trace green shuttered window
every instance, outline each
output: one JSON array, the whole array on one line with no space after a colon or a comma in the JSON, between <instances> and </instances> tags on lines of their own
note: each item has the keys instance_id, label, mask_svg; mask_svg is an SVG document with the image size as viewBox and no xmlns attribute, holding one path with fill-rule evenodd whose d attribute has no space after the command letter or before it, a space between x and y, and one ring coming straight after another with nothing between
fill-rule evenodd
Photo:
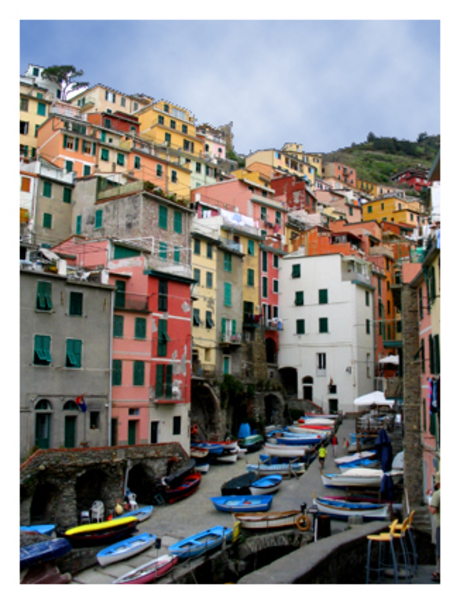
<instances>
[{"instance_id":1,"label":"green shuttered window","mask_svg":"<svg viewBox=\"0 0 460 604\"><path fill-rule=\"evenodd\" d=\"M82 341L74 339L66 339L66 361L65 366L77 368L81 367L82 347Z\"/></svg>"},{"instance_id":2,"label":"green shuttered window","mask_svg":"<svg viewBox=\"0 0 460 604\"><path fill-rule=\"evenodd\" d=\"M34 335L34 365L49 365L52 360L50 349L51 337L46 335Z\"/></svg>"},{"instance_id":3,"label":"green shuttered window","mask_svg":"<svg viewBox=\"0 0 460 604\"><path fill-rule=\"evenodd\" d=\"M38 281L37 285L36 306L36 310L48 311L53 308L52 299L52 284L48 282Z\"/></svg>"},{"instance_id":4,"label":"green shuttered window","mask_svg":"<svg viewBox=\"0 0 460 604\"><path fill-rule=\"evenodd\" d=\"M113 332L114 337L122 338L124 333L124 316L120 315L114 315L114 334Z\"/></svg>"},{"instance_id":5,"label":"green shuttered window","mask_svg":"<svg viewBox=\"0 0 460 604\"><path fill-rule=\"evenodd\" d=\"M144 379L145 365L144 361L135 360L133 363L133 386L144 386Z\"/></svg>"},{"instance_id":6,"label":"green shuttered window","mask_svg":"<svg viewBox=\"0 0 460 604\"><path fill-rule=\"evenodd\" d=\"M115 386L120 386L122 383L122 361L117 359L113 359L112 364L112 385Z\"/></svg>"},{"instance_id":7,"label":"green shuttered window","mask_svg":"<svg viewBox=\"0 0 460 604\"><path fill-rule=\"evenodd\" d=\"M69 299L69 315L74 316L83 316L83 294L79 292L70 292Z\"/></svg>"},{"instance_id":8,"label":"green shuttered window","mask_svg":"<svg viewBox=\"0 0 460 604\"><path fill-rule=\"evenodd\" d=\"M137 317L135 319L135 339L146 339L146 319Z\"/></svg>"},{"instance_id":9,"label":"green shuttered window","mask_svg":"<svg viewBox=\"0 0 460 604\"><path fill-rule=\"evenodd\" d=\"M232 284L227 282L225 283L224 284L224 305L227 306L231 306L232 304Z\"/></svg>"}]
</instances>

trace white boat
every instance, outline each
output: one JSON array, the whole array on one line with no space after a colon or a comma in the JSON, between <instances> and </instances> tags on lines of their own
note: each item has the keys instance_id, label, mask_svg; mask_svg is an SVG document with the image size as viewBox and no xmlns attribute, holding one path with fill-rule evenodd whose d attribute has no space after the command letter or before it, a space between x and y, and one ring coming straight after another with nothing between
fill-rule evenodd
<instances>
[{"instance_id":1,"label":"white boat","mask_svg":"<svg viewBox=\"0 0 460 604\"><path fill-rule=\"evenodd\" d=\"M302 520L305 518L299 510L291 510L290 511L274 512L250 512L234 513L233 516L236 521L240 522L241 527L245 529L257 530L266 529L276 529L286 527L295 526L297 522Z\"/></svg>"},{"instance_id":2,"label":"white boat","mask_svg":"<svg viewBox=\"0 0 460 604\"><path fill-rule=\"evenodd\" d=\"M261 476L266 476L274 473L282 475L284 477L289 477L305 473L306 468L304 462L295 462L293 463L267 464L247 464L245 469L249 472L254 472Z\"/></svg>"},{"instance_id":3,"label":"white boat","mask_svg":"<svg viewBox=\"0 0 460 604\"><path fill-rule=\"evenodd\" d=\"M97 560L101 566L106 566L136 555L149 548L155 543L156 536L148 533L143 533L129 538L109 546L100 551L96 556Z\"/></svg>"},{"instance_id":4,"label":"white boat","mask_svg":"<svg viewBox=\"0 0 460 604\"><path fill-rule=\"evenodd\" d=\"M292 425L287 428L288 432L295 434L307 434L312 435L310 434L319 435L324 438L328 436L330 432L320 429L303 427L298 425Z\"/></svg>"},{"instance_id":5,"label":"white boat","mask_svg":"<svg viewBox=\"0 0 460 604\"><path fill-rule=\"evenodd\" d=\"M242 448L238 446L237 449L237 458L240 459L244 459L245 456L247 452L247 449L243 448Z\"/></svg>"},{"instance_id":6,"label":"white boat","mask_svg":"<svg viewBox=\"0 0 460 604\"><path fill-rule=\"evenodd\" d=\"M358 516L370 520L385 520L390 518L390 508L389 504L356 503L333 500L329 500L326 498L313 499L313 504L317 507L319 512L323 513L335 518L346 520L351 516L356 517Z\"/></svg>"},{"instance_id":7,"label":"white boat","mask_svg":"<svg viewBox=\"0 0 460 604\"><path fill-rule=\"evenodd\" d=\"M363 459L376 457L377 454L375 450L373 451L364 451L350 455L345 456L335 459L336 466L341 464L350 463Z\"/></svg>"},{"instance_id":8,"label":"white boat","mask_svg":"<svg viewBox=\"0 0 460 604\"><path fill-rule=\"evenodd\" d=\"M265 449L265 453L269 455L287 458L291 458L304 457L307 452L311 450L311 446L307 445L301 447L294 445L282 445L269 443L265 443L264 447Z\"/></svg>"},{"instance_id":9,"label":"white boat","mask_svg":"<svg viewBox=\"0 0 460 604\"><path fill-rule=\"evenodd\" d=\"M331 426L331 427L335 425L335 420L321 416L323 417L303 417L299 419L298 423L301 424L308 424L308 423L320 425Z\"/></svg>"},{"instance_id":10,"label":"white boat","mask_svg":"<svg viewBox=\"0 0 460 604\"><path fill-rule=\"evenodd\" d=\"M235 463L238 458L238 454L239 453L235 452L225 455L215 456L214 461L216 461L220 463Z\"/></svg>"},{"instance_id":11,"label":"white boat","mask_svg":"<svg viewBox=\"0 0 460 604\"><path fill-rule=\"evenodd\" d=\"M338 487L342 488L351 487L380 487L384 472L380 469L354 468L346 471L340 474L321 474L323 484L327 487ZM404 472L396 471L386 473L393 478L396 478L402 476Z\"/></svg>"},{"instance_id":12,"label":"white boat","mask_svg":"<svg viewBox=\"0 0 460 604\"><path fill-rule=\"evenodd\" d=\"M272 474L260 478L252 483L249 488L251 495L256 495L271 494L276 492L280 488L283 478L281 474Z\"/></svg>"}]
</instances>

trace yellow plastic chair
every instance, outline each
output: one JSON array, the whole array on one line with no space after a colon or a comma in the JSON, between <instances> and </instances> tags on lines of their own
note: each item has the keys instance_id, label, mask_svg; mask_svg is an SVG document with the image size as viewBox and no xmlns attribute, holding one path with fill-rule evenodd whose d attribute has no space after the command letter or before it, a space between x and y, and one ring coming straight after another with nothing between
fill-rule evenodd
<instances>
[{"instance_id":1,"label":"yellow plastic chair","mask_svg":"<svg viewBox=\"0 0 460 604\"><path fill-rule=\"evenodd\" d=\"M398 584L398 566L394 541L396 537L396 527L398 523L397 519L390 525L390 529L388 533L375 534L367 536L368 542L368 546L366 571L366 583L370 583L370 575L371 571L377 571L377 581L386 569L387 568L393 567L394 575L394 582ZM374 568L371 567L371 552L373 543L378 543L378 566ZM391 564L389 565L385 563L384 555L385 553L384 549L385 545L389 545L391 557Z\"/></svg>"},{"instance_id":2,"label":"yellow plastic chair","mask_svg":"<svg viewBox=\"0 0 460 604\"><path fill-rule=\"evenodd\" d=\"M412 526L415 510L413 510L409 515L407 519L408 521L406 527L407 532L409 536L409 539L411 551L409 552L408 546L406 549L410 564L413 569L414 574L418 573L417 572L418 560L418 555L416 547L415 538L413 534ZM400 533L403 527L403 523L398 523L396 527L397 532L398 530Z\"/></svg>"}]
</instances>

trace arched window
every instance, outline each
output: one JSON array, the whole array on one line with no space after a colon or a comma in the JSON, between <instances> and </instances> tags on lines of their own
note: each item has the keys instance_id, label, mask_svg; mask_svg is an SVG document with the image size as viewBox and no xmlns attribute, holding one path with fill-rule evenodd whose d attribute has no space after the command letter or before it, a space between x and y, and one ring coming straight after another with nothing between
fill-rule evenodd
<instances>
[{"instance_id":1,"label":"arched window","mask_svg":"<svg viewBox=\"0 0 460 604\"><path fill-rule=\"evenodd\" d=\"M36 403L35 408L36 413L35 418L35 445L42 449L46 449L50 447L50 440L52 409L51 403L45 399L41 399Z\"/></svg>"},{"instance_id":2,"label":"arched window","mask_svg":"<svg viewBox=\"0 0 460 604\"><path fill-rule=\"evenodd\" d=\"M64 404L63 410L66 411L79 411L77 404L74 401L70 400Z\"/></svg>"},{"instance_id":3,"label":"arched window","mask_svg":"<svg viewBox=\"0 0 460 604\"><path fill-rule=\"evenodd\" d=\"M51 411L52 407L49 401L44 399L42 399L36 403L35 408L36 411Z\"/></svg>"}]
</instances>

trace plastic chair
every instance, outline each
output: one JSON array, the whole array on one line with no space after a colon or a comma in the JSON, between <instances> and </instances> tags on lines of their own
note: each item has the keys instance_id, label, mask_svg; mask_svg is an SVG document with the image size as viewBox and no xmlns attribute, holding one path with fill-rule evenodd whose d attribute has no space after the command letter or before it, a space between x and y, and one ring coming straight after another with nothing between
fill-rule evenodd
<instances>
[{"instance_id":1,"label":"plastic chair","mask_svg":"<svg viewBox=\"0 0 460 604\"><path fill-rule=\"evenodd\" d=\"M368 584L370 580L370 575L371 571L377 571L377 581L385 570L392 567L394 574L394 582L398 584L398 565L394 543L396 530L396 525L398 524L398 520L396 518L390 526L390 531L387 533L375 534L367 536L368 542L368 546L366 570L366 583ZM371 552L373 543L378 543L378 563L377 567L371 568ZM385 561L385 555L384 546L389 544L389 552L391 555L391 563L387 564Z\"/></svg>"},{"instance_id":2,"label":"plastic chair","mask_svg":"<svg viewBox=\"0 0 460 604\"><path fill-rule=\"evenodd\" d=\"M138 509L138 505L136 500L137 498L136 494L129 492L128 496L128 500L130 508L131 511L136 510Z\"/></svg>"},{"instance_id":3,"label":"plastic chair","mask_svg":"<svg viewBox=\"0 0 460 604\"><path fill-rule=\"evenodd\" d=\"M91 518L92 522L103 522L104 520L104 513L105 509L103 501L97 500L92 503L93 504L91 508Z\"/></svg>"},{"instance_id":4,"label":"plastic chair","mask_svg":"<svg viewBox=\"0 0 460 604\"><path fill-rule=\"evenodd\" d=\"M407 519L406 529L409 536L410 547L411 551L410 552L408 546L406 549L410 565L413 569L414 574L417 574L418 560L418 555L416 547L415 538L413 534L412 524L415 511L414 509L410 514ZM401 532L404 523L401 523L396 525L396 530Z\"/></svg>"},{"instance_id":5,"label":"plastic chair","mask_svg":"<svg viewBox=\"0 0 460 604\"><path fill-rule=\"evenodd\" d=\"M82 511L80 517L80 522L82 525L85 524L89 524L90 522L90 512L88 511Z\"/></svg>"}]
</instances>

